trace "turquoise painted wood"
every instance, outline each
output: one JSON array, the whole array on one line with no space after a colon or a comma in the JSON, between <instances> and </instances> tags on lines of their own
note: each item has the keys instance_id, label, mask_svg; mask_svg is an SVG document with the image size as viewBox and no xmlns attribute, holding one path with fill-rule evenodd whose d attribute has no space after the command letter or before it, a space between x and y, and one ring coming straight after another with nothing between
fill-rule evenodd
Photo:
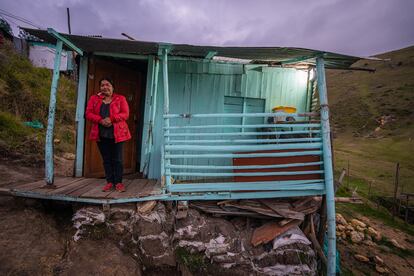
<instances>
[{"instance_id":1,"label":"turquoise painted wood","mask_svg":"<svg viewBox=\"0 0 414 276\"><path fill-rule=\"evenodd\" d=\"M236 176L271 176L292 175L298 175L317 174L321 174L325 172L322 170L318 170L316 171L297 171L275 172L262 172L240 173L221 173L213 172L215 173L193 172L175 172L171 171L170 173L165 175L184 176L193 176L214 177ZM237 185L233 183L233 186L237 186L238 188L238 183Z\"/></svg>"},{"instance_id":2,"label":"turquoise painted wood","mask_svg":"<svg viewBox=\"0 0 414 276\"><path fill-rule=\"evenodd\" d=\"M317 58L316 62L317 68L317 79L321 112L322 133L323 149L324 171L326 195L327 209L328 239L328 256L327 275L336 275L336 235L335 200L334 184L333 177L332 158L330 134L329 111L325 75L324 58Z\"/></svg>"},{"instance_id":3,"label":"turquoise painted wood","mask_svg":"<svg viewBox=\"0 0 414 276\"><path fill-rule=\"evenodd\" d=\"M243 125L238 124L240 125L214 125L192 126L172 126L168 127L168 129L172 130L173 129L197 129L218 128L238 128L236 129L245 128L308 128L310 127L315 128L319 128L321 124L263 124L249 125L241 124ZM165 126L164 129L167 129Z\"/></svg>"},{"instance_id":4,"label":"turquoise painted wood","mask_svg":"<svg viewBox=\"0 0 414 276\"><path fill-rule=\"evenodd\" d=\"M55 38L59 43L59 41L65 44L65 46L76 52L81 56L83 56L83 50L78 47L68 39L63 36L52 28L48 28L47 31L47 32Z\"/></svg>"},{"instance_id":5,"label":"turquoise painted wood","mask_svg":"<svg viewBox=\"0 0 414 276\"><path fill-rule=\"evenodd\" d=\"M148 165L150 156L149 151L150 145L149 145L151 137L152 132L151 117L151 111L152 101L154 90L153 92L154 80L154 68L155 56L148 57L147 74L146 86L145 99L144 114L143 125L142 138L140 164L140 171L147 175L148 171Z\"/></svg>"},{"instance_id":6,"label":"turquoise painted wood","mask_svg":"<svg viewBox=\"0 0 414 276\"><path fill-rule=\"evenodd\" d=\"M83 162L84 158L83 154L84 150L85 128L85 113L87 90L88 68L88 58L83 56L80 60L79 73L79 77L77 95L77 105L76 112L77 132L76 152L75 169L75 176L79 177L83 176Z\"/></svg>"},{"instance_id":7,"label":"turquoise painted wood","mask_svg":"<svg viewBox=\"0 0 414 276\"><path fill-rule=\"evenodd\" d=\"M169 90L169 85L168 62L168 53L171 48L167 46L167 47L163 48L162 51L163 78L164 105L164 114L169 114L170 103L169 102L170 97ZM164 164L167 168L165 170L165 176L166 174L165 183L167 191L170 188L171 184L170 170L168 166L172 163L170 163L171 161L169 157L168 159L166 159ZM164 122L164 127L166 128L165 133L165 142L168 143L170 138L168 137L169 133L170 119L165 117ZM165 155L169 155L169 150L165 148L164 153L165 151Z\"/></svg>"},{"instance_id":8,"label":"turquoise painted wood","mask_svg":"<svg viewBox=\"0 0 414 276\"><path fill-rule=\"evenodd\" d=\"M322 141L322 139L318 137L316 138L297 138L275 139L235 139L217 140L219 139L211 140L170 140L168 144L170 145L181 144L210 144L212 143L217 144L215 143L226 144L228 143L233 144L238 144L236 143L246 144L275 143L279 144L288 143L295 142L293 143L304 142L318 142Z\"/></svg>"},{"instance_id":9,"label":"turquoise painted wood","mask_svg":"<svg viewBox=\"0 0 414 276\"><path fill-rule=\"evenodd\" d=\"M30 192L11 191L11 194L14 196L43 199L54 200L69 202L78 202L94 204L119 204L157 200L172 201L195 200L214 200L237 199L251 199L253 195L257 198L276 198L298 196L306 196L304 195L312 196L323 195L325 190L302 190L288 191L281 190L279 191L266 191L244 192L226 192L210 193L212 192L202 193L174 194L168 193L140 198L134 197L115 199L104 199L84 198L67 196Z\"/></svg>"},{"instance_id":10,"label":"turquoise painted wood","mask_svg":"<svg viewBox=\"0 0 414 276\"><path fill-rule=\"evenodd\" d=\"M170 151L177 151L182 150L186 151L213 152L249 152L256 151L275 150L298 149L322 149L322 143L295 143L293 144L272 144L250 145L213 145L209 146L199 145L165 145L165 148Z\"/></svg>"},{"instance_id":11,"label":"turquoise painted wood","mask_svg":"<svg viewBox=\"0 0 414 276\"><path fill-rule=\"evenodd\" d=\"M217 154L172 154L166 153L165 158L173 159L175 158L188 159L192 158L196 159L223 158L241 158L264 157L280 157L297 156L320 155L322 155L322 151L302 151L298 152L289 152L267 153L253 153L235 154L231 153Z\"/></svg>"},{"instance_id":12,"label":"turquoise painted wood","mask_svg":"<svg viewBox=\"0 0 414 276\"><path fill-rule=\"evenodd\" d=\"M321 165L324 163L321 161L317 162L299 163L280 164L268 165L255 165L233 166L216 166L212 165L208 166L186 165L169 165L169 168L174 169L193 169L214 170L225 170L246 169L258 169L279 168L299 167L306 166Z\"/></svg>"},{"instance_id":13,"label":"turquoise painted wood","mask_svg":"<svg viewBox=\"0 0 414 276\"><path fill-rule=\"evenodd\" d=\"M187 137L194 136L192 137L220 136L238 136L265 135L279 135L300 134L306 134L311 133L316 134L322 132L319 130L312 130L308 131L304 130L304 131L282 131L260 132L213 132L209 133L205 132L193 133L195 132L187 133L167 133L163 135L166 137ZM207 129L203 129L203 131L205 130Z\"/></svg>"},{"instance_id":14,"label":"turquoise painted wood","mask_svg":"<svg viewBox=\"0 0 414 276\"><path fill-rule=\"evenodd\" d=\"M53 150L54 130L55 117L56 107L56 97L58 85L60 71L61 55L63 45L62 41L58 40L56 44L56 50L55 55L53 75L51 87L49 108L47 129L46 133L45 150L45 180L48 185L53 185L54 179L54 167L53 158L54 154Z\"/></svg>"},{"instance_id":15,"label":"turquoise painted wood","mask_svg":"<svg viewBox=\"0 0 414 276\"><path fill-rule=\"evenodd\" d=\"M258 191L265 190L288 190L292 191L297 190L324 190L324 184L323 180L301 180L299 181L276 181L254 182L244 182L236 183L232 182L208 183L197 183L175 184L170 187L169 192L203 192L236 191L250 191L253 189ZM255 198L254 194L251 198Z\"/></svg>"},{"instance_id":16,"label":"turquoise painted wood","mask_svg":"<svg viewBox=\"0 0 414 276\"><path fill-rule=\"evenodd\" d=\"M231 64L212 61L170 60L168 64L169 108L169 113L178 114L216 113L217 115L224 114L224 96L245 97L255 99L263 99L265 103L265 112L271 113L271 108L277 105L287 105L297 107L298 112L306 112L307 78L307 72L288 68L263 68L263 66L246 66L239 64ZM153 129L154 144L147 177L160 179L161 145L163 141L163 119L159 111L157 112ZM205 118L199 118L194 117L183 120L171 120L169 124L173 127L181 126L186 127L190 126L214 124L219 125L223 123L223 119L219 117ZM180 160L176 164L197 165L230 165L231 160ZM162 110L164 105L164 97L158 97L156 105L156 110ZM159 93L164 93L164 84L161 79L158 83ZM191 130L192 133L203 132L211 132L203 128ZM183 141L190 140L186 136Z\"/></svg>"}]
</instances>

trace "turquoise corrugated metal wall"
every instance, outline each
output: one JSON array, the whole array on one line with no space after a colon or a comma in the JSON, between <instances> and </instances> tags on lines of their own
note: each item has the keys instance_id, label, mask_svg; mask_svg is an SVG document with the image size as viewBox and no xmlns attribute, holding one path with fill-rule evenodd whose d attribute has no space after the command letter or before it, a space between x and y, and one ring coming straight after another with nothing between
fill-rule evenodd
<instances>
[{"instance_id":1,"label":"turquoise corrugated metal wall","mask_svg":"<svg viewBox=\"0 0 414 276\"><path fill-rule=\"evenodd\" d=\"M265 99L265 112L271 112L272 107L279 105L295 106L300 113L306 111L307 71L301 71L290 68L272 68L262 66L220 63L209 61L169 61L170 113L224 113L224 97L229 96ZM148 178L160 178L161 146L163 139L162 125L163 95L162 69L159 74L157 105L157 117L155 121L153 132L154 136L154 146L148 173ZM195 124L193 125L223 123L212 119L193 119L172 120L171 125ZM204 160L183 160L188 164L207 164L228 165L232 160ZM208 132L205 129L199 132Z\"/></svg>"}]
</instances>

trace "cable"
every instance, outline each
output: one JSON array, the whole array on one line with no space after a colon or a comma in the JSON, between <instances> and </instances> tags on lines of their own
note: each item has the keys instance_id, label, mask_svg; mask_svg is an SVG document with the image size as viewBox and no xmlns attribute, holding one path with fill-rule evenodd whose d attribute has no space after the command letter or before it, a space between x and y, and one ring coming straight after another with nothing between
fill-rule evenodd
<instances>
[{"instance_id":1,"label":"cable","mask_svg":"<svg viewBox=\"0 0 414 276\"><path fill-rule=\"evenodd\" d=\"M5 10L0 8L0 11L2 11L2 13L11 17L13 17L18 20L19 20L28 24L31 24L32 26L36 26L36 24L29 20L24 18L11 13Z\"/></svg>"},{"instance_id":2,"label":"cable","mask_svg":"<svg viewBox=\"0 0 414 276\"><path fill-rule=\"evenodd\" d=\"M2 9L0 9L0 14L9 18L12 18L19 21L32 26L36 28L41 29L41 27L32 22L31 21L19 16L13 14Z\"/></svg>"}]
</instances>

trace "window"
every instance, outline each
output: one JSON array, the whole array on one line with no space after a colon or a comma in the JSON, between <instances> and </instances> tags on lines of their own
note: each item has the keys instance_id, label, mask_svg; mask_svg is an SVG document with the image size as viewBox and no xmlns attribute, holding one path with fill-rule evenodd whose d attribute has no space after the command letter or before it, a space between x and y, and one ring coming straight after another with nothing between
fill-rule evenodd
<instances>
[{"instance_id":1,"label":"window","mask_svg":"<svg viewBox=\"0 0 414 276\"><path fill-rule=\"evenodd\" d=\"M225 96L224 103L224 113L263 113L265 110L265 100L263 99L240 97ZM224 124L239 125L264 124L264 117L247 117L243 118L235 117L233 118L224 118ZM252 131L252 129L247 129L248 131ZM243 131L242 129L237 131Z\"/></svg>"}]
</instances>

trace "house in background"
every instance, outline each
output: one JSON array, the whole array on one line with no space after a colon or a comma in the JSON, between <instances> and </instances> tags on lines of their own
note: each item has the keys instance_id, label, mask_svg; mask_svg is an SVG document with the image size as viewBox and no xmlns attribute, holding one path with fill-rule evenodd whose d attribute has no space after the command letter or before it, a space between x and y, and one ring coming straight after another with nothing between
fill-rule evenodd
<instances>
[{"instance_id":1,"label":"house in background","mask_svg":"<svg viewBox=\"0 0 414 276\"><path fill-rule=\"evenodd\" d=\"M335 213L332 156L325 72L325 68L352 70L351 65L362 58L317 50L282 47L225 47L199 46L90 37L62 34L51 29L45 30L23 29L43 43L54 44L56 49L45 154L46 166L46 183L53 186L54 190L44 189L41 182L13 190L12 195L91 203L117 203L153 200L196 200L245 199L326 195L327 202L329 254L328 254L330 274L335 274ZM99 80L106 75L115 80L115 91L125 96L131 108L128 122L134 137L124 147L124 173L132 175L126 182L128 192L124 194L101 193L100 186L103 168L96 144L88 140L90 126L84 116L87 99L99 90ZM77 127L75 176L71 178L55 178L53 171L53 135L55 104L62 50L75 51L79 56L79 78L76 119Z\"/></svg>"}]
</instances>

